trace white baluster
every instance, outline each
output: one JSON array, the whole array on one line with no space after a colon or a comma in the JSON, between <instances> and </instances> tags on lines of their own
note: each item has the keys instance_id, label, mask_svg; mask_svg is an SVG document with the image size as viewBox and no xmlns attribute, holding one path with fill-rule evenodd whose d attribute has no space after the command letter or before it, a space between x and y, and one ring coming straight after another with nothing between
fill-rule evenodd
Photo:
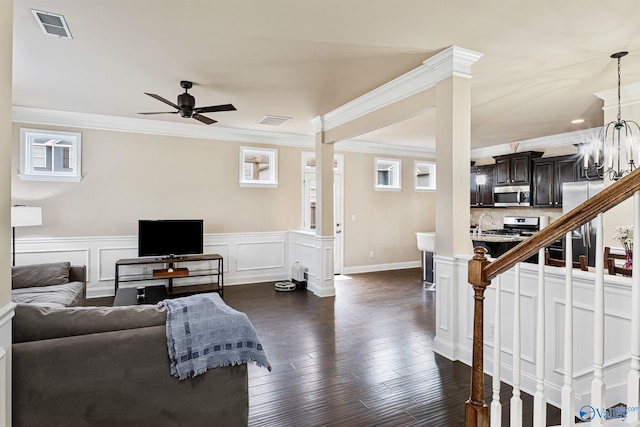
<instances>
[{"instance_id":1,"label":"white baluster","mask_svg":"<svg viewBox=\"0 0 640 427\"><path fill-rule=\"evenodd\" d=\"M596 249L595 266L596 272L594 292L594 314L593 337L594 354L593 355L593 379L591 385L591 406L597 409L606 409L606 385L604 381L604 322L605 318L604 307L604 279L603 214L599 213L596 218ZM591 425L602 425L602 417L596 417L591 421Z\"/></svg>"},{"instance_id":2,"label":"white baluster","mask_svg":"<svg viewBox=\"0 0 640 427\"><path fill-rule=\"evenodd\" d=\"M520 301L520 262L515 267L514 295L513 310L513 345L512 378L513 386L512 397L510 401L510 427L522 427L522 403L520 387L521 375L521 324Z\"/></svg>"},{"instance_id":3,"label":"white baluster","mask_svg":"<svg viewBox=\"0 0 640 427\"><path fill-rule=\"evenodd\" d=\"M630 344L631 360L627 383L627 407L640 406L640 398L639 394L640 386L640 282L640 192L635 192L633 198L633 227L634 232L633 239L633 253L631 297L631 331ZM639 421L638 411L627 412L627 418L628 422Z\"/></svg>"},{"instance_id":4,"label":"white baluster","mask_svg":"<svg viewBox=\"0 0 640 427\"><path fill-rule=\"evenodd\" d=\"M492 389L493 391L491 407L490 423L491 427L501 427L502 407L500 400L500 369L501 359L500 355L501 351L501 336L500 332L501 316L501 274L496 279L495 292L494 322L493 353L493 368Z\"/></svg>"},{"instance_id":5,"label":"white baluster","mask_svg":"<svg viewBox=\"0 0 640 427\"><path fill-rule=\"evenodd\" d=\"M568 232L565 238L565 254L566 272L565 285L564 348L564 384L562 389L561 402L561 427L571 427L575 425L575 392L573 386L573 286L573 272L572 261L573 257L572 250L572 232Z\"/></svg>"},{"instance_id":6,"label":"white baluster","mask_svg":"<svg viewBox=\"0 0 640 427\"><path fill-rule=\"evenodd\" d=\"M541 248L538 253L538 275L537 298L536 327L536 356L535 360L536 368L536 390L534 394L533 427L546 427L546 401L544 381L545 379L545 283L544 248Z\"/></svg>"}]
</instances>

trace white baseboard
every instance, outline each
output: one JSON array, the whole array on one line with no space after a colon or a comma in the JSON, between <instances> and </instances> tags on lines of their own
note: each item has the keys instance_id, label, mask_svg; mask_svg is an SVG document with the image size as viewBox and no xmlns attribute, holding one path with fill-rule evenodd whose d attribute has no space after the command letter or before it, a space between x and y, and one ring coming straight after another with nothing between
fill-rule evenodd
<instances>
[{"instance_id":1,"label":"white baseboard","mask_svg":"<svg viewBox=\"0 0 640 427\"><path fill-rule=\"evenodd\" d=\"M438 337L435 337L433 345L433 351L438 354L452 361L458 360L458 354L457 347L452 343L444 340Z\"/></svg>"},{"instance_id":2,"label":"white baseboard","mask_svg":"<svg viewBox=\"0 0 640 427\"><path fill-rule=\"evenodd\" d=\"M346 267L343 270L343 274L352 274L374 272L381 271L394 270L416 268L422 267L420 261L416 261L414 262L408 262L392 263L380 264Z\"/></svg>"}]
</instances>

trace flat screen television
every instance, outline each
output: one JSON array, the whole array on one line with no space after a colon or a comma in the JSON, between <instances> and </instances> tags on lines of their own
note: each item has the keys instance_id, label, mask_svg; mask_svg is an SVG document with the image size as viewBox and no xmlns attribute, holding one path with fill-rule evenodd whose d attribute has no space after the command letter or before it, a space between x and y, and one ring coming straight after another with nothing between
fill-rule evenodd
<instances>
[{"instance_id":1,"label":"flat screen television","mask_svg":"<svg viewBox=\"0 0 640 427\"><path fill-rule=\"evenodd\" d=\"M139 220L138 233L138 257L161 256L163 257L198 254L203 254L203 220L199 219L182 219L178 220Z\"/></svg>"}]
</instances>

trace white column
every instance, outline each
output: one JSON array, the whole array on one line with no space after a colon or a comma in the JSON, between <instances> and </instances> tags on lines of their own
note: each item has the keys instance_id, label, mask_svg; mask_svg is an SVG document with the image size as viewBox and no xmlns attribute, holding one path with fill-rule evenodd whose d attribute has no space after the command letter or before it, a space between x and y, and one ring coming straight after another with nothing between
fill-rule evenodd
<instances>
[{"instance_id":1,"label":"white column","mask_svg":"<svg viewBox=\"0 0 640 427\"><path fill-rule=\"evenodd\" d=\"M471 242L468 228L470 213L469 199L470 183L469 178L470 156L470 79L453 76L436 83L436 180L437 184L436 201L436 253L441 256L452 256L471 253Z\"/></svg>"},{"instance_id":2,"label":"white column","mask_svg":"<svg viewBox=\"0 0 640 427\"><path fill-rule=\"evenodd\" d=\"M536 390L534 396L533 427L542 427L546 426L546 404L545 387L544 383L545 379L545 305L545 281L544 248L541 248L538 253L538 275L536 325L536 356L535 360L536 368Z\"/></svg>"},{"instance_id":3,"label":"white column","mask_svg":"<svg viewBox=\"0 0 640 427\"><path fill-rule=\"evenodd\" d=\"M316 264L318 268L318 280L319 290L317 294L322 297L335 295L334 278L334 243L335 239L334 214L334 174L333 170L334 156L334 145L325 143L325 133L322 117L317 122L319 126L316 135L316 212Z\"/></svg>"},{"instance_id":4,"label":"white column","mask_svg":"<svg viewBox=\"0 0 640 427\"><path fill-rule=\"evenodd\" d=\"M573 386L573 274L572 261L573 257L572 250L572 233L570 232L565 235L565 254L566 266L565 289L564 342L564 382L561 397L561 423L562 427L570 427L575 425L575 392Z\"/></svg>"},{"instance_id":5,"label":"white column","mask_svg":"<svg viewBox=\"0 0 640 427\"><path fill-rule=\"evenodd\" d=\"M512 397L510 401L510 427L522 427L522 403L520 386L521 376L521 312L520 295L521 291L520 272L520 262L515 267L514 295L513 310L513 319L514 323L513 338L513 343L512 382L513 384Z\"/></svg>"},{"instance_id":6,"label":"white column","mask_svg":"<svg viewBox=\"0 0 640 427\"><path fill-rule=\"evenodd\" d=\"M464 289L458 289L459 283L463 283L467 273L467 261L454 256L458 254L470 254L472 250L468 227L470 212L469 202L470 128L470 79L453 76L438 82L435 87L436 103L436 180L437 184L436 199L436 248L435 267L436 300L437 308L436 337L433 350L454 360L458 357L459 345L463 340L460 317L468 314L461 312L461 307L466 307L466 300L471 289L470 285L463 285ZM460 263L464 264L464 274L459 273Z\"/></svg>"}]
</instances>

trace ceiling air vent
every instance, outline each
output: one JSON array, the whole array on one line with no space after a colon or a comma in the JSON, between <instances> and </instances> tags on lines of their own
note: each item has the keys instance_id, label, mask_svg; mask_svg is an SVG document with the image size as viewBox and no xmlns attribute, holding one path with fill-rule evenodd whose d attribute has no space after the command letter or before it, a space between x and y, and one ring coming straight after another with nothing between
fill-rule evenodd
<instances>
[{"instance_id":1,"label":"ceiling air vent","mask_svg":"<svg viewBox=\"0 0 640 427\"><path fill-rule=\"evenodd\" d=\"M281 126L286 123L293 119L289 117L276 116L272 115L266 115L256 123L260 124L272 126Z\"/></svg>"},{"instance_id":2,"label":"ceiling air vent","mask_svg":"<svg viewBox=\"0 0 640 427\"><path fill-rule=\"evenodd\" d=\"M42 30L45 34L63 38L72 39L68 26L63 16L32 9L31 10L37 22Z\"/></svg>"}]
</instances>

